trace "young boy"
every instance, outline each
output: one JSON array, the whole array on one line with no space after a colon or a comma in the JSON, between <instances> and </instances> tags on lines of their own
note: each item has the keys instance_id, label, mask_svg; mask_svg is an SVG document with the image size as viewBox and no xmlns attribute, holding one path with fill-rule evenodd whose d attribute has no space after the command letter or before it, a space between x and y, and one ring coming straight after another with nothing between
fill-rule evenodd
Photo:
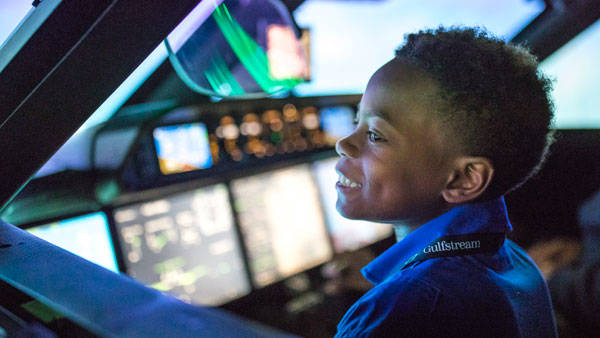
<instances>
[{"instance_id":1,"label":"young boy","mask_svg":"<svg viewBox=\"0 0 600 338\"><path fill-rule=\"evenodd\" d=\"M364 268L363 273L375 286L350 308L338 326L338 337L412 337L417 336L556 337L555 323L547 286L536 267L522 249L505 237L512 228L508 220L503 195L518 187L539 169L551 142L550 122L553 115L549 97L550 81L538 72L536 59L523 48L509 45L476 29L440 28L408 35L405 44L396 51L396 57L382 67L371 77L360 104L355 132L337 142L336 149L341 157L336 168L339 174L337 208L347 218L381 221L412 226L413 232Z\"/></svg>"}]
</instances>

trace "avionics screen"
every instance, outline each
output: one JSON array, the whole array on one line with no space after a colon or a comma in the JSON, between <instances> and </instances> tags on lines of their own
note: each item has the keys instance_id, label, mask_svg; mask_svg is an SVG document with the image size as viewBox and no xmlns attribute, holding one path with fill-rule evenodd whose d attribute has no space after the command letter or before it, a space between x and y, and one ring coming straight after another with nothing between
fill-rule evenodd
<instances>
[{"instance_id":1,"label":"avionics screen","mask_svg":"<svg viewBox=\"0 0 600 338\"><path fill-rule=\"evenodd\" d=\"M317 191L308 164L244 178L232 181L231 185L235 200L235 205L249 257L251 270L254 280L258 286L264 286L327 261L331 258L332 253L323 218Z\"/></svg>"},{"instance_id":2,"label":"avionics screen","mask_svg":"<svg viewBox=\"0 0 600 338\"><path fill-rule=\"evenodd\" d=\"M166 175L207 168L212 166L212 159L207 130L205 125L201 123L192 123L187 124L164 126L158 127L154 129L153 134L157 157L161 173Z\"/></svg>"},{"instance_id":3,"label":"avionics screen","mask_svg":"<svg viewBox=\"0 0 600 338\"><path fill-rule=\"evenodd\" d=\"M326 135L327 143L333 146L337 140L350 134L354 131L354 120L355 114L354 109L349 106L335 106L331 107L325 107L321 109L319 113L323 129Z\"/></svg>"},{"instance_id":4,"label":"avionics screen","mask_svg":"<svg viewBox=\"0 0 600 338\"><path fill-rule=\"evenodd\" d=\"M170 293L185 301L205 305L218 305L248 293L250 288L235 228L226 186L221 184L183 193L161 199L116 209L114 216L118 234L124 253L128 274L143 283L159 290Z\"/></svg>"},{"instance_id":5,"label":"avionics screen","mask_svg":"<svg viewBox=\"0 0 600 338\"><path fill-rule=\"evenodd\" d=\"M119 272L107 219L105 213L99 212L90 214L42 225L27 229L32 234L90 261L115 272Z\"/></svg>"},{"instance_id":6,"label":"avionics screen","mask_svg":"<svg viewBox=\"0 0 600 338\"><path fill-rule=\"evenodd\" d=\"M313 163L313 168L321 196L327 222L327 228L331 235L336 252L341 252L354 250L368 245L392 235L393 231L392 226L389 224L346 219L339 214L336 209L337 194L335 185L338 180L338 175L335 170L335 165L338 158L333 158Z\"/></svg>"}]
</instances>

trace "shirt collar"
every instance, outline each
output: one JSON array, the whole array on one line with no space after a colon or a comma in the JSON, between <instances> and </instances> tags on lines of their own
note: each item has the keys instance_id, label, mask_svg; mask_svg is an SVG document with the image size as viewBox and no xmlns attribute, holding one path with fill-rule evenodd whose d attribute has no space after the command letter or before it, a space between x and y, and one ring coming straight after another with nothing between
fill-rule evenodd
<instances>
[{"instance_id":1,"label":"shirt collar","mask_svg":"<svg viewBox=\"0 0 600 338\"><path fill-rule=\"evenodd\" d=\"M362 269L363 276L375 284L382 282L395 270L402 267L405 261L427 245L439 237L449 235L456 235L473 233L506 232L513 231L508 218L504 197L498 199L455 207L444 214L426 223L415 230L402 240L391 247Z\"/></svg>"}]
</instances>

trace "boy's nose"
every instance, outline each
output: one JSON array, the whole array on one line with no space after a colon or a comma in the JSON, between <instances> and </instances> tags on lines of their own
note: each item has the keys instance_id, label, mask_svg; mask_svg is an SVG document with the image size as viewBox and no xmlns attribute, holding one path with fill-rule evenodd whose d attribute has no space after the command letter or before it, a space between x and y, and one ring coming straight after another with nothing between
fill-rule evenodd
<instances>
[{"instance_id":1,"label":"boy's nose","mask_svg":"<svg viewBox=\"0 0 600 338\"><path fill-rule=\"evenodd\" d=\"M349 135L344 137L340 139L336 142L335 149L339 156L346 157L357 157L359 152L357 145L352 142L352 136L355 134L351 134Z\"/></svg>"}]
</instances>

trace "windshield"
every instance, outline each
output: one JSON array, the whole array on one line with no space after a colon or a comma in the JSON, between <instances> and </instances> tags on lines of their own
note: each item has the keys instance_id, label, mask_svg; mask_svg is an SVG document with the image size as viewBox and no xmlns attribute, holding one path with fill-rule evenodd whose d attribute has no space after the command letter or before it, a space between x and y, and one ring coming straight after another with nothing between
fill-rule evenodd
<instances>
[{"instance_id":1,"label":"windshield","mask_svg":"<svg viewBox=\"0 0 600 338\"><path fill-rule=\"evenodd\" d=\"M440 25L449 26L453 25L480 26L486 27L490 32L508 41L534 18L545 9L544 1L506 0L502 1L490 0L462 0L410 1L400 0L378 1L329 1L307 0L293 13L299 27L311 29L311 82L298 85L295 90L298 96L362 93L370 75L380 66L393 57L394 49L402 43L404 34L427 28L434 28Z\"/></svg>"},{"instance_id":2,"label":"windshield","mask_svg":"<svg viewBox=\"0 0 600 338\"><path fill-rule=\"evenodd\" d=\"M0 12L0 47L6 41L9 36L15 29L26 15L33 7L29 2L25 1L2 1L2 9Z\"/></svg>"},{"instance_id":3,"label":"windshield","mask_svg":"<svg viewBox=\"0 0 600 338\"><path fill-rule=\"evenodd\" d=\"M600 22L596 22L575 38L551 55L540 65L540 69L554 80L554 87L552 93L555 106L555 116L554 127L564 129L591 129L600 127L600 115L597 110L600 105L600 97L598 93L600 86L600 69L596 66L600 56Z\"/></svg>"}]
</instances>

